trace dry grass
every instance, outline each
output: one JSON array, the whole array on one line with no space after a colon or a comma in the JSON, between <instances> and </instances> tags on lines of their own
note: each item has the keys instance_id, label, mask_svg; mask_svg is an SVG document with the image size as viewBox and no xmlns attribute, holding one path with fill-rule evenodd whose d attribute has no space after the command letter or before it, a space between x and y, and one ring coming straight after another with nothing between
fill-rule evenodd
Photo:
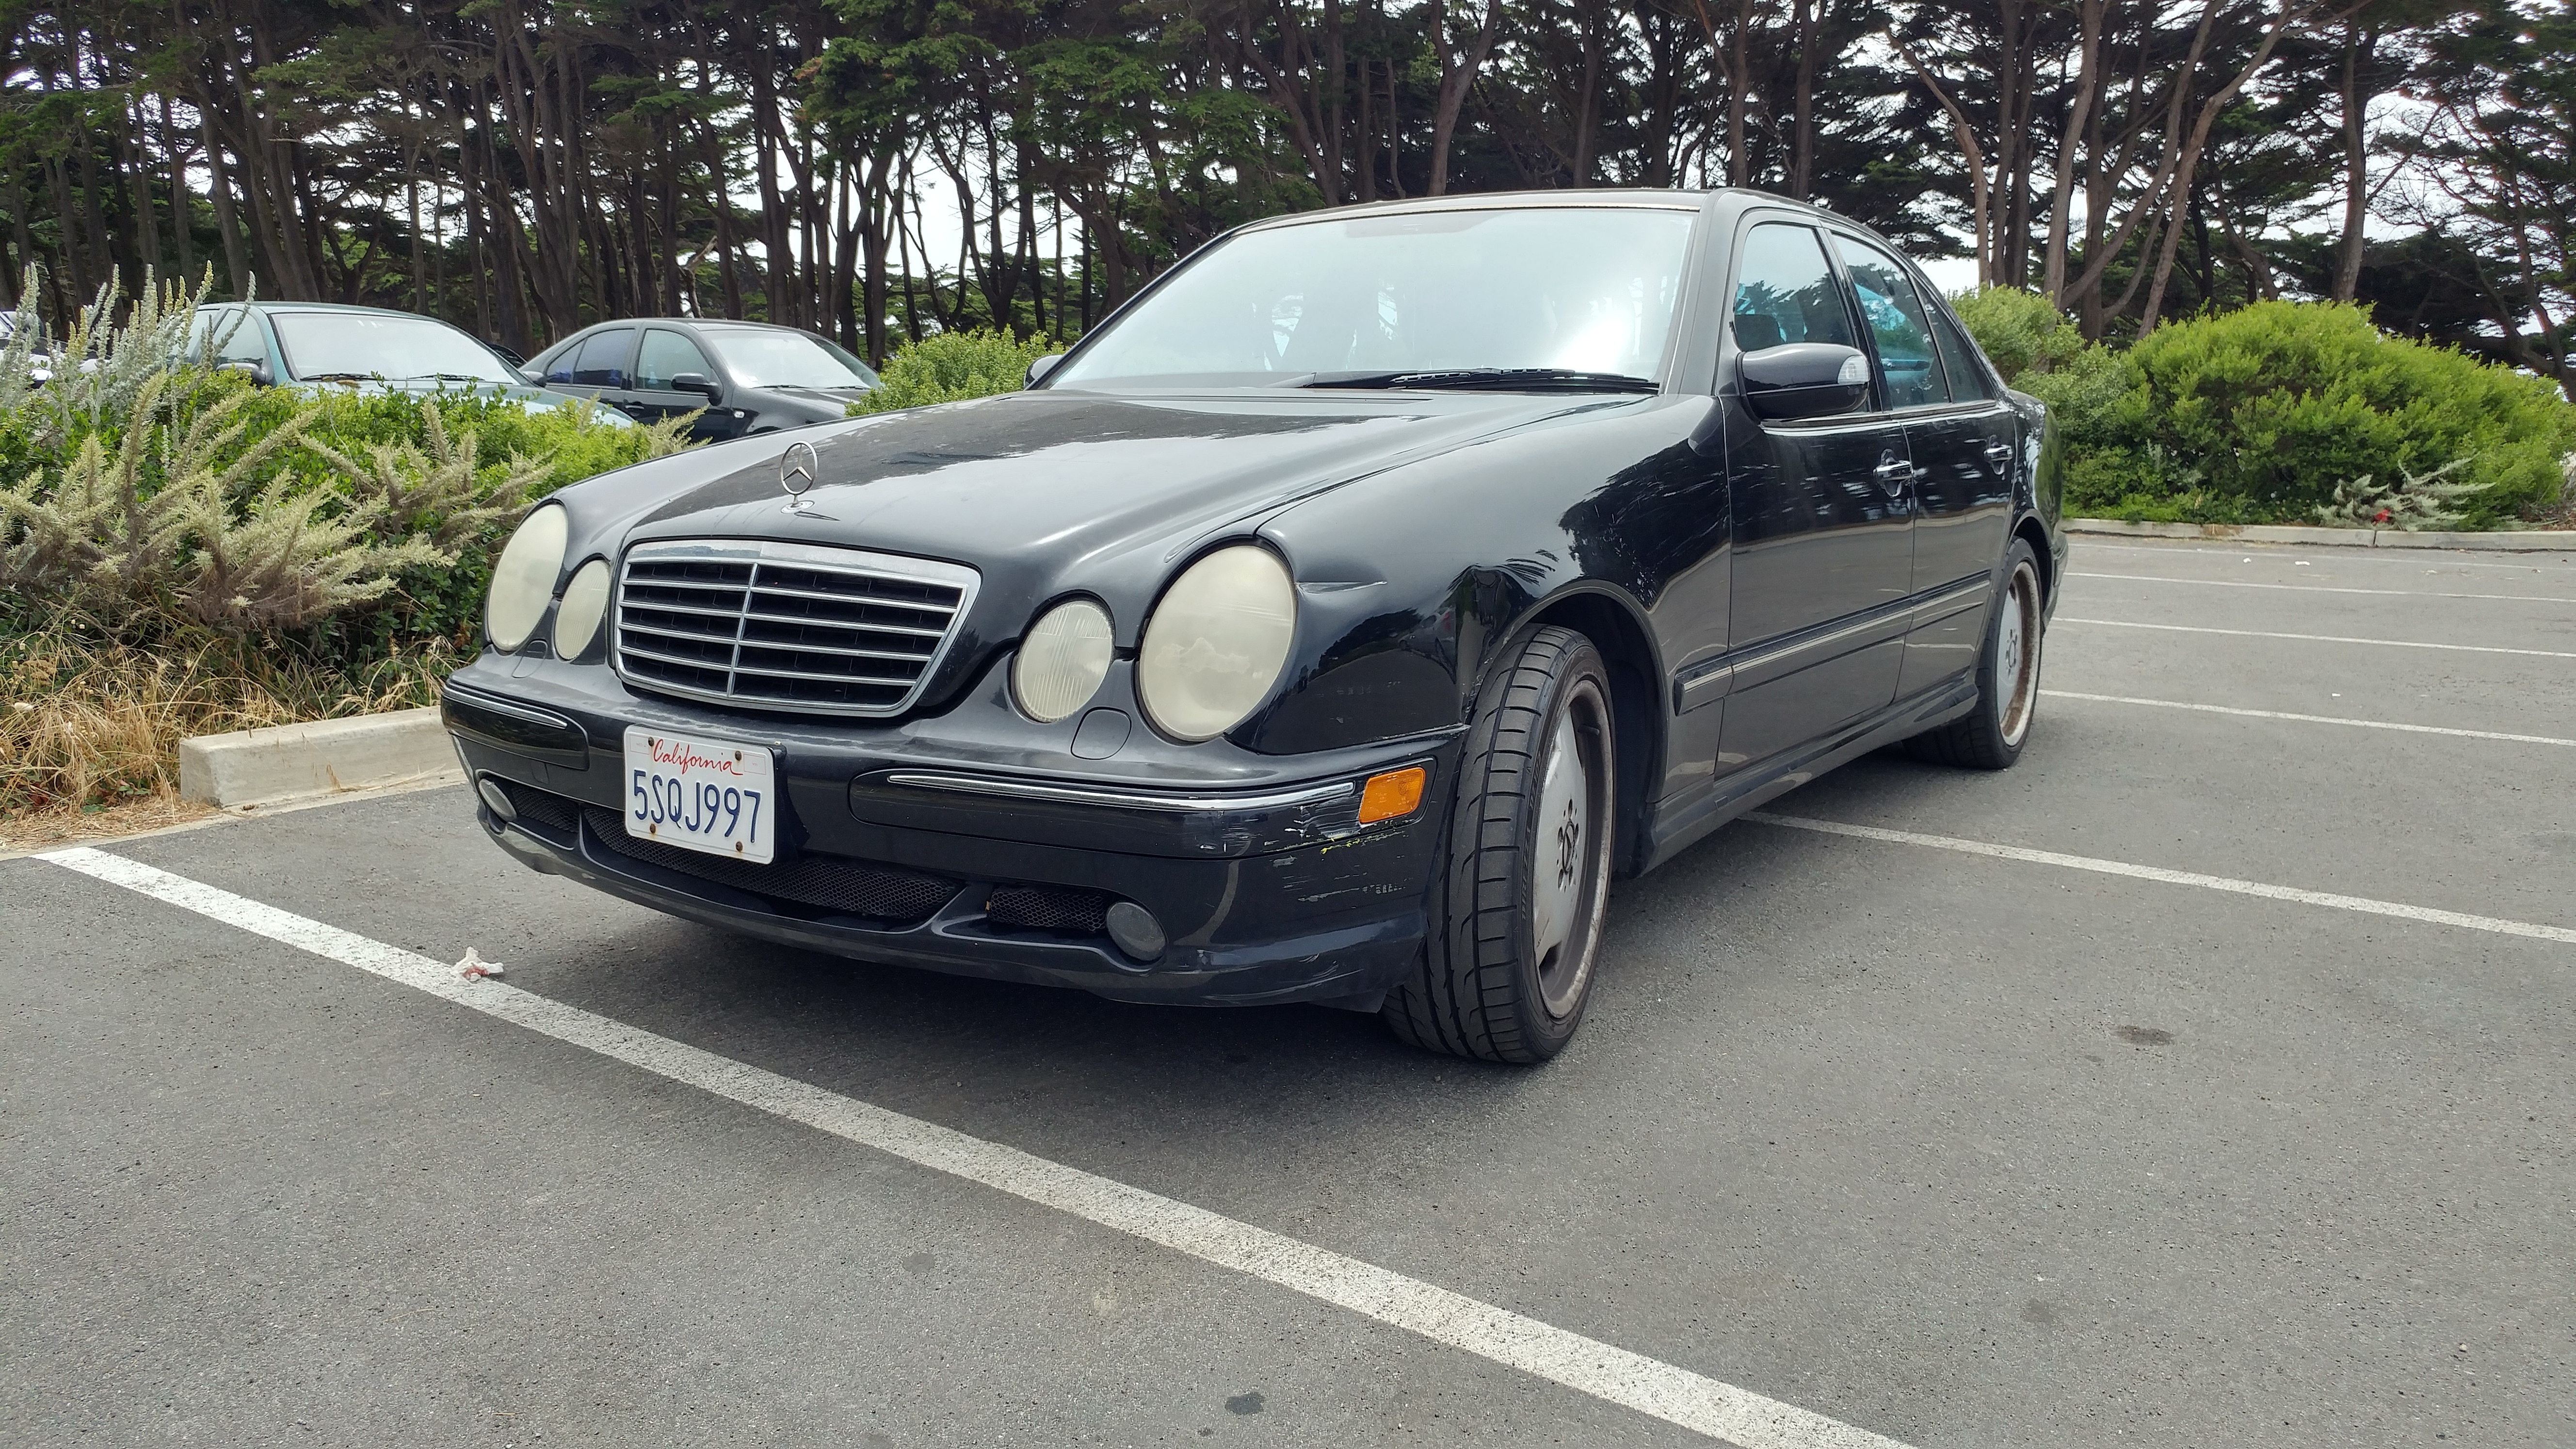
<instances>
[{"instance_id":1,"label":"dry grass","mask_svg":"<svg viewBox=\"0 0 2576 1449\"><path fill-rule=\"evenodd\" d=\"M30 829L41 816L75 817L121 806L157 801L164 810L177 808L177 742L190 736L432 704L455 657L443 646L383 661L352 677L246 642L208 633L182 636L154 649L109 640L73 615L0 637L0 816Z\"/></svg>"},{"instance_id":2,"label":"dry grass","mask_svg":"<svg viewBox=\"0 0 2576 1449\"><path fill-rule=\"evenodd\" d=\"M0 853L39 851L86 841L143 834L220 815L216 807L157 796L124 804L87 810L53 810L23 814L0 814Z\"/></svg>"}]
</instances>

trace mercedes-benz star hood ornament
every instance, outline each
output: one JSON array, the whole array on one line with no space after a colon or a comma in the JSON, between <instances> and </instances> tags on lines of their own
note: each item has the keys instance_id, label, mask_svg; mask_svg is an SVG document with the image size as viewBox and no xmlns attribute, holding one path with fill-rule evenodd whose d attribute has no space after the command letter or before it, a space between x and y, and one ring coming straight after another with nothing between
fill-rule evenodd
<instances>
[{"instance_id":1,"label":"mercedes-benz star hood ornament","mask_svg":"<svg viewBox=\"0 0 2576 1449\"><path fill-rule=\"evenodd\" d=\"M806 494L819 479L819 457L810 442L798 440L789 444L777 461L779 484L790 496L791 501L783 511L792 516L828 520L830 516L820 513Z\"/></svg>"}]
</instances>

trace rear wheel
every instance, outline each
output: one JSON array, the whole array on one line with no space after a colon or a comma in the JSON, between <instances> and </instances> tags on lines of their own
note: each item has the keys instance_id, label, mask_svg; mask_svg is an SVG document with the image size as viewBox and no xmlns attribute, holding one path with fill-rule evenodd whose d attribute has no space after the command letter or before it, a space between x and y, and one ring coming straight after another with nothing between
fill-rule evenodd
<instances>
[{"instance_id":1,"label":"rear wheel","mask_svg":"<svg viewBox=\"0 0 2576 1449\"><path fill-rule=\"evenodd\" d=\"M1615 794L1613 720L1605 665L1589 641L1573 631L1552 627L1539 630L1514 661L1488 684L1462 757L1449 829L1447 861L1432 894L1429 938L1417 973L1390 991L1382 1014L1397 1036L1417 1046L1493 1061L1527 1063L1549 1059L1572 1038L1594 983L1610 876Z\"/></svg>"},{"instance_id":2,"label":"rear wheel","mask_svg":"<svg viewBox=\"0 0 2576 1449\"><path fill-rule=\"evenodd\" d=\"M2016 539L2007 555L2004 579L1989 612L1986 637L1977 670L1978 702L1969 715L1909 740L1906 748L1918 757L1950 765L1987 769L2006 769L2016 762L2030 735L2037 705L2045 611L2035 552L2026 540Z\"/></svg>"}]
</instances>

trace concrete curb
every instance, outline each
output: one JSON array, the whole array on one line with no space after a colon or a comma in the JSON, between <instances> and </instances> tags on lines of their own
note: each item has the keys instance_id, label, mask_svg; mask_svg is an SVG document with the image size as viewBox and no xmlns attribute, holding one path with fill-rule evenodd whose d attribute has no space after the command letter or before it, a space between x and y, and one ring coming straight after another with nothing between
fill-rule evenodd
<instances>
[{"instance_id":1,"label":"concrete curb","mask_svg":"<svg viewBox=\"0 0 2576 1449\"><path fill-rule=\"evenodd\" d=\"M228 808L270 804L397 785L459 770L459 762L434 706L416 709L184 739L179 746L181 798Z\"/></svg>"},{"instance_id":2,"label":"concrete curb","mask_svg":"<svg viewBox=\"0 0 2576 1449\"><path fill-rule=\"evenodd\" d=\"M2067 518L2062 527L2073 533L2351 547L2527 552L2576 552L2576 531L2450 532L2413 532L2400 530L2281 525L2233 525L2133 522L2097 519Z\"/></svg>"}]
</instances>

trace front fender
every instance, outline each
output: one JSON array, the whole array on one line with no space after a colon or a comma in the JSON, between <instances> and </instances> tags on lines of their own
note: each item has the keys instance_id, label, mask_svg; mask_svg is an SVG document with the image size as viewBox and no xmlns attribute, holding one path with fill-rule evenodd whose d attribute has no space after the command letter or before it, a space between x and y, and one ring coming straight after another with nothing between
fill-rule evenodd
<instances>
[{"instance_id":1,"label":"front fender","mask_svg":"<svg viewBox=\"0 0 2576 1449\"><path fill-rule=\"evenodd\" d=\"M1261 754L1337 748L1459 726L1467 720L1486 674L1516 639L1552 610L1578 600L1616 611L1629 627L1617 642L1643 648L1642 673L1659 671L1662 652L1652 620L1664 594L1722 549L1727 535L1721 461L1689 446L1710 399L1672 395L1606 404L1402 467L1284 509L1260 529L1295 564L1300 590L1299 652L1280 695L1238 738ZM1710 601L1693 596L1673 611L1698 618ZM1724 595L1718 592L1714 625L1722 638Z\"/></svg>"}]
</instances>

